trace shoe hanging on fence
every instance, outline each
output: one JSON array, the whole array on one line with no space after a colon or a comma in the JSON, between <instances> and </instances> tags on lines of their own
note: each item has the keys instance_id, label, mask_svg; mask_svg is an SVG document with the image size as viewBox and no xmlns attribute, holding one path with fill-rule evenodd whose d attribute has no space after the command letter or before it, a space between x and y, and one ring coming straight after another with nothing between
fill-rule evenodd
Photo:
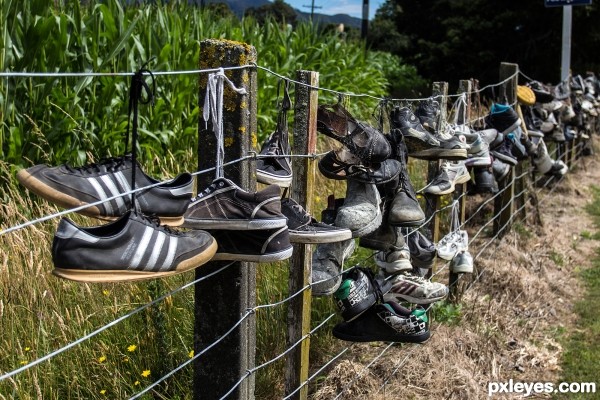
<instances>
[{"instance_id":1,"label":"shoe hanging on fence","mask_svg":"<svg viewBox=\"0 0 600 400\"><path fill-rule=\"evenodd\" d=\"M326 178L337 180L355 180L362 183L381 184L386 183L396 178L400 172L401 168L401 162L391 158L370 167L365 166L352 160L347 162L340 160L348 152L345 150L340 152L332 150L319 160L318 165L319 170Z\"/></svg>"},{"instance_id":2,"label":"shoe hanging on fence","mask_svg":"<svg viewBox=\"0 0 600 400\"><path fill-rule=\"evenodd\" d=\"M452 204L451 213L450 232L443 237L438 243L436 247L437 249L437 256L442 259L449 261L460 251L468 250L468 234L466 230L460 230L459 213L459 204L457 200L454 200Z\"/></svg>"},{"instance_id":3,"label":"shoe hanging on fence","mask_svg":"<svg viewBox=\"0 0 600 400\"><path fill-rule=\"evenodd\" d=\"M337 305L344 320L349 322L354 320L374 305L383 300L383 296L391 289L391 284L384 279L376 278L370 269L364 268L354 267L342 273L341 284L334 294L334 298Z\"/></svg>"},{"instance_id":4,"label":"shoe hanging on fence","mask_svg":"<svg viewBox=\"0 0 600 400\"><path fill-rule=\"evenodd\" d=\"M290 187L292 180L291 158L289 156L291 152L288 129L287 114L292 105L288 90L289 81L285 80L279 82L277 98L279 95L280 86L283 84L283 97L280 103L279 108L277 123L275 130L264 143L259 154L265 158L259 158L256 163L256 173L258 182L266 184L275 184L281 187Z\"/></svg>"},{"instance_id":5,"label":"shoe hanging on fence","mask_svg":"<svg viewBox=\"0 0 600 400\"><path fill-rule=\"evenodd\" d=\"M345 261L353 254L355 247L355 243L354 239L348 239L341 242L326 243L317 245L312 257L312 269L311 274L312 296L328 296L336 292L340 285L342 280L342 272Z\"/></svg>"},{"instance_id":6,"label":"shoe hanging on fence","mask_svg":"<svg viewBox=\"0 0 600 400\"><path fill-rule=\"evenodd\" d=\"M52 246L52 257L55 268L52 273L58 277L81 282L111 282L134 281L164 277L187 271L202 265L212 259L217 249L217 243L211 235L203 231L178 232L159 225L158 221L149 219L136 211L129 211L115 221L105 225L94 227L80 227L67 218L62 219L55 234Z\"/></svg>"},{"instance_id":7,"label":"shoe hanging on fence","mask_svg":"<svg viewBox=\"0 0 600 400\"><path fill-rule=\"evenodd\" d=\"M439 282L432 282L425 278L416 275L410 272L405 272L393 274L387 273L382 270L382 275L392 286L390 291L385 294L384 299L388 301L394 301L407 302L415 304L430 304L442 300L447 297L449 291L446 285Z\"/></svg>"}]
</instances>

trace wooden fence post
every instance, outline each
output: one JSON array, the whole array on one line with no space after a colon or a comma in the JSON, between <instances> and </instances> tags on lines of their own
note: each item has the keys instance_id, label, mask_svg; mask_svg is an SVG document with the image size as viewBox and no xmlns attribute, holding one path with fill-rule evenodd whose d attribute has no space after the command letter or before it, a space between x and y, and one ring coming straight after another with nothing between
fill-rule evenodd
<instances>
[{"instance_id":1,"label":"wooden fence post","mask_svg":"<svg viewBox=\"0 0 600 400\"><path fill-rule=\"evenodd\" d=\"M473 88L473 84L471 80L460 80L459 85L458 94L466 93L466 104L464 109L457 109L458 116L457 120L459 124L468 124L471 117L471 93ZM459 224L461 225L465 222L466 204L466 196L465 196L467 189L467 183L457 185L453 197L456 201L457 198L459 202ZM450 302L455 303L459 302L463 290L458 287L459 278L459 274L450 271L449 276L449 290L450 290L448 298Z\"/></svg>"},{"instance_id":2,"label":"wooden fence post","mask_svg":"<svg viewBox=\"0 0 600 400\"><path fill-rule=\"evenodd\" d=\"M503 192L495 199L494 206L494 226L493 230L495 235L501 236L508 232L511 228L511 223L513 215L514 205L513 198L514 194L515 168L511 168L510 172L504 180L498 183L498 189ZM500 86L500 101L506 100L510 106L516 102L517 80L516 72L518 72L518 65L516 64L502 62L500 66L500 80L503 81L512 76L514 77Z\"/></svg>"},{"instance_id":3,"label":"wooden fence post","mask_svg":"<svg viewBox=\"0 0 600 400\"><path fill-rule=\"evenodd\" d=\"M437 211L440 207L440 196L428 194L424 194L426 202L425 214L427 218L433 216L427 225L428 236L436 245L440 238L440 233L439 229L440 219ZM432 94L439 103L440 107L440 114L438 118L437 125L438 129L441 129L447 118L447 106L448 82L434 82L432 86ZM440 161L430 161L428 164L427 182L430 182L438 175L440 167ZM426 277L431 277L434 271L434 268L428 270Z\"/></svg>"},{"instance_id":4,"label":"wooden fence post","mask_svg":"<svg viewBox=\"0 0 600 400\"><path fill-rule=\"evenodd\" d=\"M293 146L292 153L297 154L315 154L317 137L316 130L316 125L318 101L318 90L306 86L318 87L319 72L307 71L297 71L295 90L295 98L293 140ZM291 299L288 308L287 348L289 348L310 332L311 314L311 290L304 290L301 294ZM293 169L292 198L305 208L307 212L311 213L315 178L315 160L308 158L295 158L292 164ZM285 384L285 392L288 396L308 379L309 365L310 337L307 337L289 353L286 359ZM311 256L311 245L295 244L294 249L290 262L289 285L289 293L292 294L302 290L310 283L312 257ZM308 397L308 386L304 386L293 395L291 399L304 400Z\"/></svg>"},{"instance_id":5,"label":"wooden fence post","mask_svg":"<svg viewBox=\"0 0 600 400\"><path fill-rule=\"evenodd\" d=\"M256 272L254 263L236 262L223 271L195 285L195 317L194 348L196 355L220 338L238 322L248 309L256 305ZM255 364L256 322L254 315L250 315L222 341L194 361L194 400L211 400L221 398ZM247 95L236 94L225 84L223 113L225 152L225 162L246 156L252 148L252 139L256 134L256 71L252 69L239 69L225 72L227 76L237 87L246 89ZM200 69L245 65L256 62L256 51L254 47L238 42L208 39L200 42ZM217 153L217 142L212 131L205 130L204 121L199 121L198 170L214 167ZM246 190L255 191L255 162L244 161L225 168L225 176ZM228 399L254 400L255 375L251 375L232 392ZM196 270L196 279L205 276L224 266L228 262L210 262ZM197 176L198 191L212 183L214 172ZM203 104L208 77L204 73L200 78L199 102Z\"/></svg>"}]
</instances>

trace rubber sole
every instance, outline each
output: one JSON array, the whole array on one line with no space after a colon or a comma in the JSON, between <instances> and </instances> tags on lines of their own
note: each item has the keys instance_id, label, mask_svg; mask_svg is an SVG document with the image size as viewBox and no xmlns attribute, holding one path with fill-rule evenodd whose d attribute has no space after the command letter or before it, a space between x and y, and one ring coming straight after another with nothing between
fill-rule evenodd
<instances>
[{"instance_id":1,"label":"rubber sole","mask_svg":"<svg viewBox=\"0 0 600 400\"><path fill-rule=\"evenodd\" d=\"M408 302L414 304L430 304L442 300L447 297L447 294L443 296L432 298L425 299L397 293L391 291L384 295L384 299L387 300L403 302Z\"/></svg>"},{"instance_id":2,"label":"rubber sole","mask_svg":"<svg viewBox=\"0 0 600 400\"><path fill-rule=\"evenodd\" d=\"M467 159L467 151L464 149L452 149L432 148L413 152L409 152L408 155L411 157L420 159L433 161L443 159L454 161Z\"/></svg>"},{"instance_id":3,"label":"rubber sole","mask_svg":"<svg viewBox=\"0 0 600 400\"><path fill-rule=\"evenodd\" d=\"M79 282L94 283L108 283L129 282L146 280L166 277L192 270L212 260L217 250L218 246L217 241L213 239L212 243L201 253L178 264L174 270L161 272L141 271L123 269L105 270L95 270L73 269L55 268L51 273L60 278Z\"/></svg>"},{"instance_id":4,"label":"rubber sole","mask_svg":"<svg viewBox=\"0 0 600 400\"><path fill-rule=\"evenodd\" d=\"M24 168L18 172L16 176L19 182L30 191L42 198L65 209L72 209L78 207L85 206L89 204L69 195L59 191L47 185L30 174ZM91 206L76 212L89 217L100 219L104 221L113 221L120 218L101 215L100 209L96 206ZM183 216L170 217L158 216L161 224L174 227L181 226L184 222Z\"/></svg>"},{"instance_id":5,"label":"rubber sole","mask_svg":"<svg viewBox=\"0 0 600 400\"><path fill-rule=\"evenodd\" d=\"M519 163L518 162L516 159L498 152L494 151L492 151L491 154L496 158L503 161L508 164L514 166L515 166Z\"/></svg>"},{"instance_id":6,"label":"rubber sole","mask_svg":"<svg viewBox=\"0 0 600 400\"><path fill-rule=\"evenodd\" d=\"M292 180L292 175L286 176L280 176L266 173L257 169L256 173L257 181L264 184L273 184L282 187L287 187L291 186Z\"/></svg>"},{"instance_id":7,"label":"rubber sole","mask_svg":"<svg viewBox=\"0 0 600 400\"><path fill-rule=\"evenodd\" d=\"M343 241L352 238L352 233L350 230L333 232L303 232L288 230L289 234L290 243L312 244L331 243Z\"/></svg>"},{"instance_id":8,"label":"rubber sole","mask_svg":"<svg viewBox=\"0 0 600 400\"><path fill-rule=\"evenodd\" d=\"M183 227L195 229L232 230L240 230L244 231L249 230L264 230L280 228L286 226L287 226L287 218L257 219L240 219L236 220L230 219L196 219L184 218Z\"/></svg>"},{"instance_id":9,"label":"rubber sole","mask_svg":"<svg viewBox=\"0 0 600 400\"><path fill-rule=\"evenodd\" d=\"M226 252L220 253L216 253L212 259L212 260L217 261L230 261L255 262L264 263L280 261L285 260L291 257L293 251L293 247L275 253L255 254L249 254L227 253Z\"/></svg>"}]
</instances>

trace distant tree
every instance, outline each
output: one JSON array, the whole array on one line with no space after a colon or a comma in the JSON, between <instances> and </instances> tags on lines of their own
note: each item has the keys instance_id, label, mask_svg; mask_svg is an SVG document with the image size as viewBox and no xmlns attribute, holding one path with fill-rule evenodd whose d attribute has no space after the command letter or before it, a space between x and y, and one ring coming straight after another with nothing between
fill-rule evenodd
<instances>
[{"instance_id":1,"label":"distant tree","mask_svg":"<svg viewBox=\"0 0 600 400\"><path fill-rule=\"evenodd\" d=\"M223 18L235 18L236 16L227 3L210 3L204 6L206 10L208 10L214 14L215 16Z\"/></svg>"},{"instance_id":2,"label":"distant tree","mask_svg":"<svg viewBox=\"0 0 600 400\"><path fill-rule=\"evenodd\" d=\"M294 25L296 21L297 15L293 8L282 0L275 0L274 2L269 4L258 7L252 7L246 10L244 15L254 17L259 23L263 23L266 19L270 17L282 23Z\"/></svg>"},{"instance_id":3,"label":"distant tree","mask_svg":"<svg viewBox=\"0 0 600 400\"><path fill-rule=\"evenodd\" d=\"M377 12L370 28L369 45L373 48L391 52L399 56L406 62L417 67L420 74L429 80L441 80L456 84L460 79L479 78L483 83L497 81L499 63L503 61L518 63L525 73L539 80L555 82L560 78L562 7L544 7L543 0L432 0L426 1L404 0L387 0ZM595 4L589 7L574 6L572 53L572 67L573 71L585 69L599 70L600 62L594 50L600 46L600 8Z\"/></svg>"}]
</instances>

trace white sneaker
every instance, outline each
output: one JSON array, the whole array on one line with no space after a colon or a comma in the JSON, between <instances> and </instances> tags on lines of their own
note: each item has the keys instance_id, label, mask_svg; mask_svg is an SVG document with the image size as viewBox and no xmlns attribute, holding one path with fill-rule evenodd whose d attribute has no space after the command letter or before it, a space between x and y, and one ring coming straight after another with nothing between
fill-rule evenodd
<instances>
[{"instance_id":1,"label":"white sneaker","mask_svg":"<svg viewBox=\"0 0 600 400\"><path fill-rule=\"evenodd\" d=\"M463 230L458 230L450 232L446 235L438 242L437 247L437 254L439 258L449 261L453 259L455 255L459 252L468 250L468 235L467 231Z\"/></svg>"},{"instance_id":2,"label":"white sneaker","mask_svg":"<svg viewBox=\"0 0 600 400\"><path fill-rule=\"evenodd\" d=\"M453 258L449 268L451 272L458 273L473 273L473 259L470 253L466 250L458 253Z\"/></svg>"},{"instance_id":3,"label":"white sneaker","mask_svg":"<svg viewBox=\"0 0 600 400\"><path fill-rule=\"evenodd\" d=\"M413 267L410 260L410 251L407 245L405 245L399 249L393 249L386 251L381 251L377 253L375 259L376 265L390 274L406 271L412 271Z\"/></svg>"},{"instance_id":4,"label":"white sneaker","mask_svg":"<svg viewBox=\"0 0 600 400\"><path fill-rule=\"evenodd\" d=\"M455 185L466 183L471 179L471 177L465 165L464 161L459 161L454 163L446 161L442 166L439 174L428 186L423 189L424 194L425 193L436 195L442 195L452 193L455 189Z\"/></svg>"},{"instance_id":5,"label":"white sneaker","mask_svg":"<svg viewBox=\"0 0 600 400\"><path fill-rule=\"evenodd\" d=\"M447 296L449 291L446 285L438 282L432 282L422 277L408 273L394 275L388 278L392 285L391 290L384 295L384 300L389 301L404 301L416 304L430 304L442 300Z\"/></svg>"}]
</instances>

